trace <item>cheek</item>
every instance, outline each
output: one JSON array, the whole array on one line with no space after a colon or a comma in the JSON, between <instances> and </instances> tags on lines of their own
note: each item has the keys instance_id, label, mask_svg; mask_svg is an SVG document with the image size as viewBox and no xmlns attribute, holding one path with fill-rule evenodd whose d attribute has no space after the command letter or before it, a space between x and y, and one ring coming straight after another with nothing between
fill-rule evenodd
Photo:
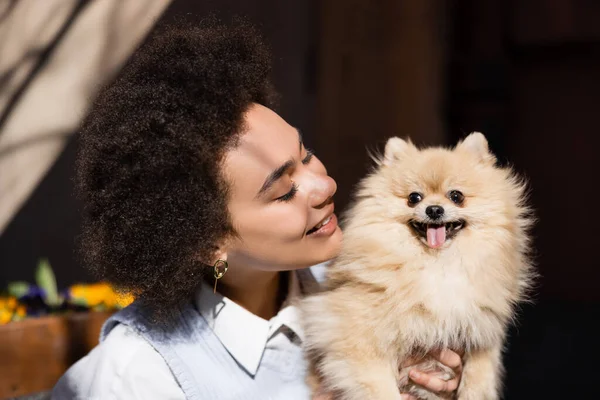
<instances>
[{"instance_id":1,"label":"cheek","mask_svg":"<svg viewBox=\"0 0 600 400\"><path fill-rule=\"evenodd\" d=\"M234 221L234 226L236 230L244 240L248 243L271 245L275 243L282 243L288 241L295 241L301 238L306 228L308 219L308 213L306 207L294 202L289 203L274 203L262 208L253 210L247 209L240 213L235 214Z\"/></svg>"}]
</instances>

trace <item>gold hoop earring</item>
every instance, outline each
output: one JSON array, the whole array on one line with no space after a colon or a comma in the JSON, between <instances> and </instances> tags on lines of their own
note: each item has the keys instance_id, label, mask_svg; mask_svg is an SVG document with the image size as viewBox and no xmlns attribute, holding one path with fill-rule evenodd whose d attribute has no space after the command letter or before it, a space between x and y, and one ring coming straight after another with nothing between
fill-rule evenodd
<instances>
[{"instance_id":1,"label":"gold hoop earring","mask_svg":"<svg viewBox=\"0 0 600 400\"><path fill-rule=\"evenodd\" d=\"M228 269L228 265L227 261L219 259L215 262L214 267L214 273L213 273L215 280L214 284L213 293L216 293L216 289L218 280L222 278L224 276Z\"/></svg>"}]
</instances>

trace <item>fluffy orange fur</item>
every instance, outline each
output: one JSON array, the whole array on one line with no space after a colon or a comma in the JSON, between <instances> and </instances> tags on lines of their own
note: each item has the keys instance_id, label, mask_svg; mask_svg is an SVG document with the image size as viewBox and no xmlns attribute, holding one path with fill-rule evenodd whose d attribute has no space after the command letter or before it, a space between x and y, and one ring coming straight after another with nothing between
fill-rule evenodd
<instances>
[{"instance_id":1,"label":"fluffy orange fur","mask_svg":"<svg viewBox=\"0 0 600 400\"><path fill-rule=\"evenodd\" d=\"M383 155L375 158L377 165L374 171L361 181L354 202L344 218L344 242L342 251L329 268L323 290L302 300L301 309L306 335L305 345L311 368L311 377L340 398L350 400L385 400L400 399L400 390L411 393L423 399L439 399L437 395L417 386L408 379L408 370L398 368L408 357L443 348L465 350L463 375L457 397L461 400L498 399L501 390L502 368L501 355L507 327L515 317L515 305L524 300L534 274L527 255L530 243L527 231L532 222L525 200L525 184L511 169L498 167L482 133L473 133L451 150L441 147L421 149L399 138L389 138ZM445 209L444 221L462 221L465 225L438 248L431 248L411 225L413 221L428 221L425 209L431 205L441 206ZM430 358L417 368L437 371L447 380L453 374ZM453 202L448 195L453 189L464 193L464 200L460 205ZM422 195L422 201L415 205L407 200L414 191Z\"/></svg>"}]
</instances>

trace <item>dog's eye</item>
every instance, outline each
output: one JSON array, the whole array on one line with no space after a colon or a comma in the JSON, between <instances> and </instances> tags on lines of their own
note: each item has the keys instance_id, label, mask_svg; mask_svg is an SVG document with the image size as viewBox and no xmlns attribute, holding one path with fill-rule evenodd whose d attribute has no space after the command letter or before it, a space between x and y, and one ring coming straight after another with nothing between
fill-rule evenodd
<instances>
[{"instance_id":1,"label":"dog's eye","mask_svg":"<svg viewBox=\"0 0 600 400\"><path fill-rule=\"evenodd\" d=\"M422 195L418 193L414 192L408 196L408 205L410 206L414 206L420 202L421 200L422 202Z\"/></svg>"},{"instance_id":2,"label":"dog's eye","mask_svg":"<svg viewBox=\"0 0 600 400\"><path fill-rule=\"evenodd\" d=\"M453 190L448 193L448 198L453 202L458 205L462 204L464 200L464 196L461 192L456 190Z\"/></svg>"}]
</instances>

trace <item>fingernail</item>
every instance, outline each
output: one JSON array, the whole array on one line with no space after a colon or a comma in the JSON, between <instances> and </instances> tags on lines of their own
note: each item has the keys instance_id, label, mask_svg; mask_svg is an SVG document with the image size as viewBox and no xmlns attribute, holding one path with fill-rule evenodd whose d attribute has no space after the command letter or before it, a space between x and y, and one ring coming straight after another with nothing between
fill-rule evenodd
<instances>
[{"instance_id":1,"label":"fingernail","mask_svg":"<svg viewBox=\"0 0 600 400\"><path fill-rule=\"evenodd\" d=\"M419 372L415 370L411 370L409 373L410 377L413 378L417 379L421 377L421 373L419 373Z\"/></svg>"}]
</instances>

